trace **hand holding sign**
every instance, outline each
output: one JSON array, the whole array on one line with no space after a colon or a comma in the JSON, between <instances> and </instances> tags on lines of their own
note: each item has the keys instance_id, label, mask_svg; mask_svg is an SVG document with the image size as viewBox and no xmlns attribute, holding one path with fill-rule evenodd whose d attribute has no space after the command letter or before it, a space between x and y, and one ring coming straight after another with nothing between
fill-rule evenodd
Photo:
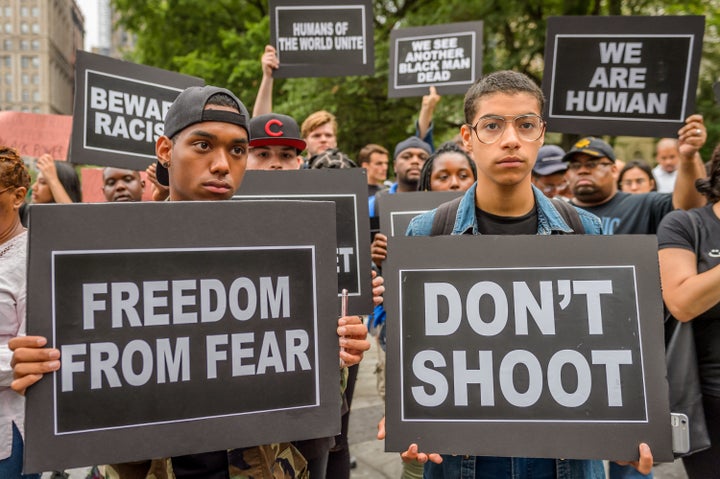
<instances>
[{"instance_id":1,"label":"hand holding sign","mask_svg":"<svg viewBox=\"0 0 720 479\"><path fill-rule=\"evenodd\" d=\"M698 114L690 115L686 120L685 124L678 132L678 149L682 157L692 159L694 156L704 144L707 138L707 133L702 115Z\"/></svg>"},{"instance_id":2,"label":"hand holding sign","mask_svg":"<svg viewBox=\"0 0 720 479\"><path fill-rule=\"evenodd\" d=\"M14 352L11 362L11 366L13 370L14 379L11 384L11 388L19 394L24 395L27 388L34 384L41 379L44 374L59 370L60 366L60 351L53 348L43 348L47 343L47 338L39 336L22 336L13 338L9 342L9 348Z\"/></svg>"}]
</instances>

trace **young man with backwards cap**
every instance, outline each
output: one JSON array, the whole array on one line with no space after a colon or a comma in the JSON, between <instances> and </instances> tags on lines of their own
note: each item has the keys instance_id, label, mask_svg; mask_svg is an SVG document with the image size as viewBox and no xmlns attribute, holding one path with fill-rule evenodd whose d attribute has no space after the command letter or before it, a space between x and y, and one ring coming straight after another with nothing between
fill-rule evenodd
<instances>
[{"instance_id":1,"label":"young man with backwards cap","mask_svg":"<svg viewBox=\"0 0 720 479\"><path fill-rule=\"evenodd\" d=\"M230 200L242 180L246 167L249 140L248 113L242 102L228 90L211 86L188 88L179 95L169 110L165 119L165 134L156 141L156 156L169 175L170 201L215 200ZM305 459L289 444L275 444L232 450L189 455L166 460L118 465L119 471L115 477L200 477L204 478L249 477L270 477L293 478L306 476ZM45 348L47 338L26 336L14 338L9 343L13 352L13 389L22 394L27 388L42 378L42 374L60 370L60 351L53 348ZM340 358L347 364L357 364L369 346L366 337L367 330L358 317L343 317L338 320L338 333L341 337ZM382 287L377 285L373 292L380 295Z\"/></svg>"},{"instance_id":2,"label":"young man with backwards cap","mask_svg":"<svg viewBox=\"0 0 720 479\"><path fill-rule=\"evenodd\" d=\"M549 199L558 196L567 197L567 182L565 178L565 173L567 169L567 164L562 161L565 154L564 150L558 146L554 145L544 145L539 149L535 164L532 170L531 179L532 183L546 195Z\"/></svg>"},{"instance_id":3,"label":"young man with backwards cap","mask_svg":"<svg viewBox=\"0 0 720 479\"><path fill-rule=\"evenodd\" d=\"M632 194L619 191L615 177L618 169L613 148L603 140L593 137L580 139L562 159L569 166L566 175L573 198L570 203L598 216L602 221L604 234L655 234L662 218L670 211L676 208L686 209L703 206L705 199L694 187L695 180L706 176L698 151L705 142L706 134L702 116L695 114L687 118L685 125L679 131L679 140L678 145L681 158L675 190L671 193L656 193Z\"/></svg>"}]
</instances>

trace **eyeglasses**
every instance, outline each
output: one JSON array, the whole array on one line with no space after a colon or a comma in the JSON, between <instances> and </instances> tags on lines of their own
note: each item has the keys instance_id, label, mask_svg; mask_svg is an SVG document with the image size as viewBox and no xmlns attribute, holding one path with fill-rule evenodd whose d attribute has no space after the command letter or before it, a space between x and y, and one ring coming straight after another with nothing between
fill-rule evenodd
<instances>
[{"instance_id":1,"label":"eyeglasses","mask_svg":"<svg viewBox=\"0 0 720 479\"><path fill-rule=\"evenodd\" d=\"M522 140L529 141L536 141L541 137L545 129L545 122L540 116L533 114L526 114L513 117L490 115L479 118L477 122L471 126L479 141L485 144L492 144L501 138L506 128L506 123L512 123L517 134Z\"/></svg>"},{"instance_id":2,"label":"eyeglasses","mask_svg":"<svg viewBox=\"0 0 720 479\"><path fill-rule=\"evenodd\" d=\"M567 188L568 184L567 182L563 182L561 183L556 185L548 184L539 184L543 193L550 193L555 191L560 192L564 191Z\"/></svg>"},{"instance_id":3,"label":"eyeglasses","mask_svg":"<svg viewBox=\"0 0 720 479\"><path fill-rule=\"evenodd\" d=\"M14 189L14 187L7 187L7 188L0 190L0 194L1 194L7 191Z\"/></svg>"},{"instance_id":4,"label":"eyeglasses","mask_svg":"<svg viewBox=\"0 0 720 479\"><path fill-rule=\"evenodd\" d=\"M583 162L576 161L572 161L568 163L568 170L578 170L584 167L590 170L594 170L599 166L611 166L615 163L609 162L603 162L602 159L589 159Z\"/></svg>"}]
</instances>

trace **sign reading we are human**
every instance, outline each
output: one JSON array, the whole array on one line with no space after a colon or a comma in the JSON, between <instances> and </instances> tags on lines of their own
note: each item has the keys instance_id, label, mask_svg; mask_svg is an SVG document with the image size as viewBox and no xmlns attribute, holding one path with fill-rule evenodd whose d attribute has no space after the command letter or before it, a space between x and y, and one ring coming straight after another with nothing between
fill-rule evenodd
<instances>
[{"instance_id":1,"label":"sign reading we are human","mask_svg":"<svg viewBox=\"0 0 720 479\"><path fill-rule=\"evenodd\" d=\"M142 170L156 161L155 146L157 138L163 134L165 115L178 94L186 88L205 84L202 79L143 65L136 64L78 50L76 64L76 83L70 160L74 163Z\"/></svg>"},{"instance_id":2,"label":"sign reading we are human","mask_svg":"<svg viewBox=\"0 0 720 479\"><path fill-rule=\"evenodd\" d=\"M663 346L662 307L654 236L462 236L391 237L383 272L386 283L385 306L389 316L399 320L387 324L387 451L402 451L415 442L421 451L454 454L559 458L637 460L639 443L648 442L656 460L673 460Z\"/></svg>"},{"instance_id":3,"label":"sign reading we are human","mask_svg":"<svg viewBox=\"0 0 720 479\"><path fill-rule=\"evenodd\" d=\"M334 0L328 3L291 0L270 0L270 33L271 43L275 46L280 64L274 75L278 77L321 77L363 75L372 75L374 71L374 35L372 2L368 0Z\"/></svg>"},{"instance_id":4,"label":"sign reading we are human","mask_svg":"<svg viewBox=\"0 0 720 479\"><path fill-rule=\"evenodd\" d=\"M686 117L695 112L695 98L704 32L704 16L609 17L589 16L570 16L548 18L543 89L547 99L546 114L548 130L568 133L646 136L676 136Z\"/></svg>"},{"instance_id":5,"label":"sign reading we are human","mask_svg":"<svg viewBox=\"0 0 720 479\"><path fill-rule=\"evenodd\" d=\"M390 57L390 70L388 88L388 97L421 96L427 94L429 86L435 86L440 94L464 94L472 83L482 74L482 22L464 22L458 23L391 30Z\"/></svg>"},{"instance_id":6,"label":"sign reading we are human","mask_svg":"<svg viewBox=\"0 0 720 479\"><path fill-rule=\"evenodd\" d=\"M27 393L25 471L38 472L90 465L124 462L335 435L340 429L338 384L337 279L335 272L335 208L332 202L252 201L59 205L43 205L34 210L28 281L28 333L46 336L50 345L61 350L62 364L59 372L46 376Z\"/></svg>"}]
</instances>

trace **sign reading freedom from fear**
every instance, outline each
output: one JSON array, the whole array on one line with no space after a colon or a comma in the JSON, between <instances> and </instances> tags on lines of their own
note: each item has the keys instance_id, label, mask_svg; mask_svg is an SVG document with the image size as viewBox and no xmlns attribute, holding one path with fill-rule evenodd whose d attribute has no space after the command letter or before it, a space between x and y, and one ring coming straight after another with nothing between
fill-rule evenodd
<instances>
[{"instance_id":1,"label":"sign reading freedom from fear","mask_svg":"<svg viewBox=\"0 0 720 479\"><path fill-rule=\"evenodd\" d=\"M404 452L411 443L418 443L420 451L462 454L559 458L637 460L639 443L648 442L656 460L672 459L670 426L663 343L662 308L654 237L558 236L478 236L420 238L392 237L385 269L387 315L398 318L398 323L388 323L387 450Z\"/></svg>"},{"instance_id":2,"label":"sign reading freedom from fear","mask_svg":"<svg viewBox=\"0 0 720 479\"><path fill-rule=\"evenodd\" d=\"M48 337L51 345L61 350L61 371L43 379L28 392L26 432L26 470L40 471L87 465L122 462L334 435L339 431L337 308L335 262L335 211L332 202L258 202L143 203L123 205L53 205L33 211L33 226L41 231L30 240L28 332ZM131 221L127 218L153 218L147 222Z\"/></svg>"},{"instance_id":3,"label":"sign reading freedom from fear","mask_svg":"<svg viewBox=\"0 0 720 479\"><path fill-rule=\"evenodd\" d=\"M330 2L322 2L287 0L270 0L270 32L271 42L275 47L281 65L273 75L277 77L310 77L362 75L372 75L374 71L374 39L372 3L368 0L334 0Z\"/></svg>"},{"instance_id":4,"label":"sign reading freedom from fear","mask_svg":"<svg viewBox=\"0 0 720 479\"><path fill-rule=\"evenodd\" d=\"M546 98L548 130L568 133L646 136L676 136L686 117L695 112L695 96L704 34L704 16L611 17L583 16L579 17L552 17L548 19L543 87Z\"/></svg>"}]
</instances>

